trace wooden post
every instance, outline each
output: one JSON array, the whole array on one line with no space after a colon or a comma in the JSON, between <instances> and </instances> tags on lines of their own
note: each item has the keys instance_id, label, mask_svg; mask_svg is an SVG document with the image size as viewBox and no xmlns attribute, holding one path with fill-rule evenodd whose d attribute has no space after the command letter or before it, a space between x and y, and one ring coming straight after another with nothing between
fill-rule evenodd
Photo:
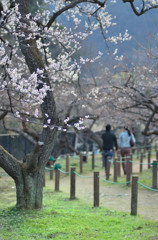
<instances>
[{"instance_id":1,"label":"wooden post","mask_svg":"<svg viewBox=\"0 0 158 240\"><path fill-rule=\"evenodd\" d=\"M68 175L69 173L69 154L67 154L66 161L66 171Z\"/></svg>"},{"instance_id":2,"label":"wooden post","mask_svg":"<svg viewBox=\"0 0 158 240\"><path fill-rule=\"evenodd\" d=\"M49 158L50 172L50 180L54 179L53 178L53 168L55 161L56 160L52 157Z\"/></svg>"},{"instance_id":3,"label":"wooden post","mask_svg":"<svg viewBox=\"0 0 158 240\"><path fill-rule=\"evenodd\" d=\"M143 170L143 153L141 151L140 160L140 174Z\"/></svg>"},{"instance_id":4,"label":"wooden post","mask_svg":"<svg viewBox=\"0 0 158 240\"><path fill-rule=\"evenodd\" d=\"M131 196L131 215L137 215L137 210L138 194L138 176L132 176L132 181Z\"/></svg>"},{"instance_id":5,"label":"wooden post","mask_svg":"<svg viewBox=\"0 0 158 240\"><path fill-rule=\"evenodd\" d=\"M129 160L130 174L132 174L133 170L133 154L131 154Z\"/></svg>"},{"instance_id":6,"label":"wooden post","mask_svg":"<svg viewBox=\"0 0 158 240\"><path fill-rule=\"evenodd\" d=\"M148 170L150 168L151 160L151 151L149 149L148 154Z\"/></svg>"},{"instance_id":7,"label":"wooden post","mask_svg":"<svg viewBox=\"0 0 158 240\"><path fill-rule=\"evenodd\" d=\"M139 147L137 147L137 159L139 159L139 151L140 151Z\"/></svg>"},{"instance_id":8,"label":"wooden post","mask_svg":"<svg viewBox=\"0 0 158 240\"><path fill-rule=\"evenodd\" d=\"M104 168L105 167L104 158L104 154L102 152L102 167Z\"/></svg>"},{"instance_id":9,"label":"wooden post","mask_svg":"<svg viewBox=\"0 0 158 240\"><path fill-rule=\"evenodd\" d=\"M99 207L99 172L94 172L94 207Z\"/></svg>"},{"instance_id":10,"label":"wooden post","mask_svg":"<svg viewBox=\"0 0 158 240\"><path fill-rule=\"evenodd\" d=\"M145 145L143 150L144 156L146 152L146 147Z\"/></svg>"},{"instance_id":11,"label":"wooden post","mask_svg":"<svg viewBox=\"0 0 158 240\"><path fill-rule=\"evenodd\" d=\"M82 158L83 158L83 162L86 162L87 164L87 159L88 159L87 155L83 155Z\"/></svg>"},{"instance_id":12,"label":"wooden post","mask_svg":"<svg viewBox=\"0 0 158 240\"><path fill-rule=\"evenodd\" d=\"M83 171L83 156L81 152L80 157L80 173L84 172Z\"/></svg>"},{"instance_id":13,"label":"wooden post","mask_svg":"<svg viewBox=\"0 0 158 240\"><path fill-rule=\"evenodd\" d=\"M60 175L60 171L57 169L55 169L55 191L59 191L59 187Z\"/></svg>"},{"instance_id":14,"label":"wooden post","mask_svg":"<svg viewBox=\"0 0 158 240\"><path fill-rule=\"evenodd\" d=\"M131 166L130 159L131 158L127 157L126 164L127 168L126 166L126 181L127 181L126 185L129 186L130 186L131 174Z\"/></svg>"},{"instance_id":15,"label":"wooden post","mask_svg":"<svg viewBox=\"0 0 158 240\"><path fill-rule=\"evenodd\" d=\"M153 172L152 183L152 187L153 189L157 189L157 169L158 161L153 161Z\"/></svg>"},{"instance_id":16,"label":"wooden post","mask_svg":"<svg viewBox=\"0 0 158 240\"><path fill-rule=\"evenodd\" d=\"M107 162L106 175L106 180L109 180L110 172L110 160L109 162L110 158L111 157L107 157Z\"/></svg>"},{"instance_id":17,"label":"wooden post","mask_svg":"<svg viewBox=\"0 0 158 240\"><path fill-rule=\"evenodd\" d=\"M95 156L93 151L92 153L92 170L94 170L95 166Z\"/></svg>"},{"instance_id":18,"label":"wooden post","mask_svg":"<svg viewBox=\"0 0 158 240\"><path fill-rule=\"evenodd\" d=\"M51 169L50 172L50 180L54 179L53 178L53 169Z\"/></svg>"},{"instance_id":19,"label":"wooden post","mask_svg":"<svg viewBox=\"0 0 158 240\"><path fill-rule=\"evenodd\" d=\"M114 158L114 176L113 181L116 182L117 182L117 167L118 163L117 162L117 158Z\"/></svg>"},{"instance_id":20,"label":"wooden post","mask_svg":"<svg viewBox=\"0 0 158 240\"><path fill-rule=\"evenodd\" d=\"M120 177L121 175L121 165L120 160L121 160L120 156L120 152L117 152L117 162L118 160L117 167L117 176Z\"/></svg>"},{"instance_id":21,"label":"wooden post","mask_svg":"<svg viewBox=\"0 0 158 240\"><path fill-rule=\"evenodd\" d=\"M76 198L75 195L75 191L76 181L75 168L71 168L71 172L70 185L70 199L73 200Z\"/></svg>"}]
</instances>

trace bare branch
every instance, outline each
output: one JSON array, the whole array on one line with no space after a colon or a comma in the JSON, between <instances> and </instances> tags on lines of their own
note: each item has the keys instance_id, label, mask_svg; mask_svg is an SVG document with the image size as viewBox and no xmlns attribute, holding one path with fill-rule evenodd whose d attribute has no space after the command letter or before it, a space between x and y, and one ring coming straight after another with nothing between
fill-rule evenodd
<instances>
[{"instance_id":1,"label":"bare branch","mask_svg":"<svg viewBox=\"0 0 158 240\"><path fill-rule=\"evenodd\" d=\"M123 0L124 3L129 2L134 13L138 16L140 16L152 9L154 9L158 8L158 5L152 5L151 7L145 8L145 2L146 1L142 0L142 8L139 13L134 5L134 0Z\"/></svg>"},{"instance_id":2,"label":"bare branch","mask_svg":"<svg viewBox=\"0 0 158 240\"><path fill-rule=\"evenodd\" d=\"M3 6L0 0L0 19L2 17L2 13L1 13L3 10Z\"/></svg>"},{"instance_id":3,"label":"bare branch","mask_svg":"<svg viewBox=\"0 0 158 240\"><path fill-rule=\"evenodd\" d=\"M24 133L26 133L32 137L36 142L39 141L39 134L32 129L28 128L27 124L25 123L27 122L22 121L22 124Z\"/></svg>"},{"instance_id":4,"label":"bare branch","mask_svg":"<svg viewBox=\"0 0 158 240\"><path fill-rule=\"evenodd\" d=\"M7 109L6 111L3 112L0 116L0 120L3 120L8 113Z\"/></svg>"},{"instance_id":5,"label":"bare branch","mask_svg":"<svg viewBox=\"0 0 158 240\"><path fill-rule=\"evenodd\" d=\"M32 155L27 163L27 166L28 170L32 171L30 172L37 171L38 159L39 153L44 144L43 142L38 141L36 145Z\"/></svg>"},{"instance_id":6,"label":"bare branch","mask_svg":"<svg viewBox=\"0 0 158 240\"><path fill-rule=\"evenodd\" d=\"M20 170L22 163L19 161L5 150L1 145L0 148L0 167L2 167L8 174L9 175L14 179L18 178L17 177L17 173L21 171Z\"/></svg>"},{"instance_id":7,"label":"bare branch","mask_svg":"<svg viewBox=\"0 0 158 240\"><path fill-rule=\"evenodd\" d=\"M150 123L151 125L152 119L153 119L156 112L157 111L153 111L146 124L145 128L143 132L144 135L146 135L149 129Z\"/></svg>"},{"instance_id":8,"label":"bare branch","mask_svg":"<svg viewBox=\"0 0 158 240\"><path fill-rule=\"evenodd\" d=\"M158 129L154 129L156 130L153 130L145 132L144 131L142 132L145 136L158 135Z\"/></svg>"},{"instance_id":9,"label":"bare branch","mask_svg":"<svg viewBox=\"0 0 158 240\"><path fill-rule=\"evenodd\" d=\"M3 122L3 126L5 130L14 132L19 134L20 135L21 135L25 138L30 142L35 145L37 142L38 141L34 141L36 140L31 136L19 129L15 128L11 128L7 127L4 121Z\"/></svg>"},{"instance_id":10,"label":"bare branch","mask_svg":"<svg viewBox=\"0 0 158 240\"><path fill-rule=\"evenodd\" d=\"M102 149L102 141L101 137L92 131L91 129L87 128L82 131L87 134L89 138L97 143L100 149Z\"/></svg>"}]
</instances>

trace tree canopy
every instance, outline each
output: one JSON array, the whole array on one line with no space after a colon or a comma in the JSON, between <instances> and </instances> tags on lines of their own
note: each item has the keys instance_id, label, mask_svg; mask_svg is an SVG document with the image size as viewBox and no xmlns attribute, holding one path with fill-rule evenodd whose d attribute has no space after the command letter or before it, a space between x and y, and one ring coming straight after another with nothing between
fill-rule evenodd
<instances>
[{"instance_id":1,"label":"tree canopy","mask_svg":"<svg viewBox=\"0 0 158 240\"><path fill-rule=\"evenodd\" d=\"M107 12L107 5L108 1L92 0L79 0L67 1L45 0L44 3L48 8L42 7L42 1L18 0L14 1L0 1L0 39L1 43L0 50L0 77L1 85L0 89L1 93L0 120L3 120L4 127L12 130L21 132L31 139L35 144L34 150L21 161L17 160L11 155L7 153L3 147L0 147L0 165L14 180L16 184L17 194L17 206L25 208L40 208L42 205L42 196L44 169L56 140L59 130L64 132L70 127L74 127L78 130L83 129L83 119L97 119L92 112L95 100L100 105L103 99L96 100L99 90L96 85L91 88L89 84L83 86L80 80L81 66L87 64L94 63L103 54L100 52L92 59L80 56L76 60L75 55L81 47L81 42L95 31L100 28L106 43L109 41L115 44L119 41L123 42L131 39L127 31L117 36L108 36L108 29L114 25L115 18ZM140 12L134 5L135 1L128 1L136 15L140 15L153 8L157 8L158 1L143 1L140 5ZM58 23L58 18L64 15L66 21L72 21L74 30ZM80 18L81 14L85 16L84 26L80 29L81 22ZM11 128L7 123L11 123L13 118L17 120L16 125ZM117 49L113 54L119 62L122 57L117 55ZM84 105L87 100L88 105L85 111ZM54 53L55 49L51 46L56 46L58 51ZM107 87L105 93L112 91ZM39 133L36 132L37 124ZM82 110L79 106L83 106Z\"/></svg>"}]
</instances>

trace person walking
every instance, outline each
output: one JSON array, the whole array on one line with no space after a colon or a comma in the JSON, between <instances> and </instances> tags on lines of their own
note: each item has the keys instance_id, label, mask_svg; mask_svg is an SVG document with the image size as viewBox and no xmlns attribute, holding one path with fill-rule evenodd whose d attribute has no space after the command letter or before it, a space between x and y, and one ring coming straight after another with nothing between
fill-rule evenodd
<instances>
[{"instance_id":1,"label":"person walking","mask_svg":"<svg viewBox=\"0 0 158 240\"><path fill-rule=\"evenodd\" d=\"M122 159L122 166L124 174L126 174L127 173L126 164L128 158L130 157L131 153L131 145L132 147L134 143L135 144L136 140L135 142L135 138L134 136L128 128L129 127L124 127L122 132L121 133L119 137L120 152Z\"/></svg>"},{"instance_id":2,"label":"person walking","mask_svg":"<svg viewBox=\"0 0 158 240\"><path fill-rule=\"evenodd\" d=\"M117 152L118 148L117 139L115 135L115 134L111 132L111 125L109 124L107 125L106 126L106 131L102 134L103 146L103 152L104 160L105 172L106 174L107 166L107 162L108 156L111 160L114 154L114 146Z\"/></svg>"}]
</instances>

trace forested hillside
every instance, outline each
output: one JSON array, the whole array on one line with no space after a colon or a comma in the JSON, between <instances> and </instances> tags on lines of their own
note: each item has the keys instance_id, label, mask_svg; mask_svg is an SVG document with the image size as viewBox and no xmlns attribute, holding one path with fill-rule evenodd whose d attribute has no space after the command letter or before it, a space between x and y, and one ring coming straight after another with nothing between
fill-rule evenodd
<instances>
[{"instance_id":1,"label":"forested hillside","mask_svg":"<svg viewBox=\"0 0 158 240\"><path fill-rule=\"evenodd\" d=\"M112 16L116 16L116 18L115 22L117 22L117 25L112 27L108 30L111 35L116 35L120 33L124 33L127 28L129 32L129 33L132 37L131 41L124 42L123 45L119 45L123 54L128 54L128 56L133 57L135 48L136 49L138 49L138 43L146 44L152 34L154 34L158 32L158 13L157 9L154 9L139 17L135 15L131 9L130 5L126 3L126 4L121 1L117 1L117 3L109 3L107 6L107 12L111 12ZM105 44L101 35L98 31L93 36L90 41L93 46L94 43L95 47L93 49L97 48L100 50L105 51L107 51L103 49L105 48Z\"/></svg>"},{"instance_id":2,"label":"forested hillside","mask_svg":"<svg viewBox=\"0 0 158 240\"><path fill-rule=\"evenodd\" d=\"M108 49L107 47L108 45L111 55L115 50L115 48L118 48L118 56L125 55L131 62L136 60L136 52L139 48L139 44L148 45L150 40L151 47L153 43L151 35L156 35L158 31L158 23L157 19L158 14L158 10L154 9L140 16L136 16L131 9L130 5L127 2L126 4L119 0L115 4L109 1L107 4L107 12L111 13L111 15L117 17L112 21L117 23L117 25L113 26L108 29L107 37L111 36L115 36L120 33L123 35L127 29L132 38L130 41L126 41L122 43L118 43L117 45L111 44L107 41L106 43L100 31L98 30L88 37L82 44L82 48L79 53L79 57L81 55L87 57L94 57L98 51L102 51L103 55L100 61L94 64L88 65L88 69L84 68L81 75L98 75L100 71L100 66L99 62L104 65L111 64L111 59L110 55L107 56ZM57 19L60 23L69 27L72 27L72 22L66 23L64 16ZM82 22L80 27L84 29L85 20L82 16Z\"/></svg>"},{"instance_id":3,"label":"forested hillside","mask_svg":"<svg viewBox=\"0 0 158 240\"><path fill-rule=\"evenodd\" d=\"M126 52L128 52L131 56L131 49L134 48L138 48L136 41L145 44L151 34L154 34L158 32L158 13L157 9L152 9L154 10L150 11L143 15L139 16L139 17L135 15L131 9L130 5L126 3L127 4L122 3L122 1L118 1L117 3L113 4L112 3L108 5L107 9L108 9L116 16L117 22L117 26L116 26L112 29L112 33L116 32L117 33L122 32L126 29L128 29L129 33L132 35L133 39L130 44L128 41L126 45L125 43L126 48Z\"/></svg>"}]
</instances>

